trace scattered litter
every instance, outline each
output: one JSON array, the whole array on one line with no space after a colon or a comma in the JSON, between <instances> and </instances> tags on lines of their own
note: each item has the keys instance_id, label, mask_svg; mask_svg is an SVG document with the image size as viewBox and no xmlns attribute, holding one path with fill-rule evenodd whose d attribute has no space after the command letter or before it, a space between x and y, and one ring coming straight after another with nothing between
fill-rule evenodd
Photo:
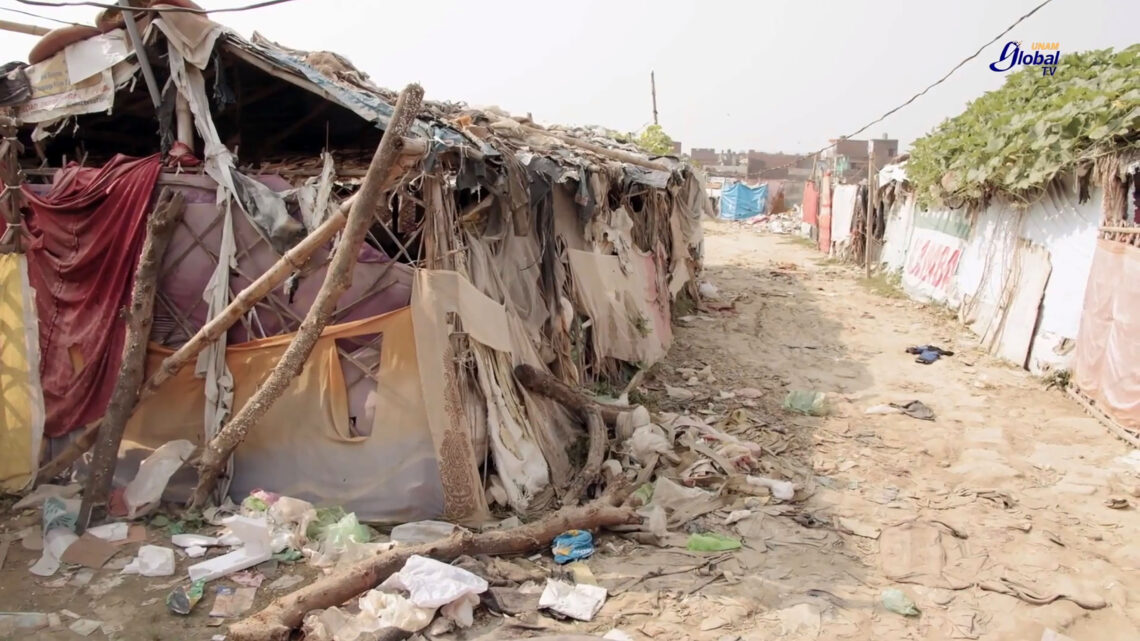
<instances>
[{"instance_id":1,"label":"scattered litter","mask_svg":"<svg viewBox=\"0 0 1140 641\"><path fill-rule=\"evenodd\" d=\"M379 629L386 627L394 627L409 632L416 632L428 626L434 617L435 609L416 606L408 599L398 594L385 593L379 590L371 590L359 599L360 613L374 619Z\"/></svg>"},{"instance_id":2,"label":"scattered litter","mask_svg":"<svg viewBox=\"0 0 1140 641\"><path fill-rule=\"evenodd\" d=\"M816 391L796 390L792 390L786 395L783 406L787 410L806 415L815 416L823 416L827 414L829 410L825 393Z\"/></svg>"},{"instance_id":3,"label":"scattered litter","mask_svg":"<svg viewBox=\"0 0 1140 641\"><path fill-rule=\"evenodd\" d=\"M91 583L92 579L94 578L95 570L90 568L85 568L77 571L66 584L73 587L84 587Z\"/></svg>"},{"instance_id":4,"label":"scattered litter","mask_svg":"<svg viewBox=\"0 0 1140 641\"><path fill-rule=\"evenodd\" d=\"M59 569L62 556L66 551L78 538L72 530L64 527L59 527L52 529L48 529L43 538L42 556L30 569L31 573L41 577L53 576Z\"/></svg>"},{"instance_id":5,"label":"scattered litter","mask_svg":"<svg viewBox=\"0 0 1140 641\"><path fill-rule=\"evenodd\" d=\"M675 387L665 384L666 392L670 399L677 400L692 400L697 396L696 392L687 389Z\"/></svg>"},{"instance_id":6,"label":"scattered litter","mask_svg":"<svg viewBox=\"0 0 1140 641\"><path fill-rule=\"evenodd\" d=\"M139 548L137 557L130 562L120 573L128 576L135 574L147 577L160 577L173 575L175 570L175 557L173 549L151 545L145 545Z\"/></svg>"},{"instance_id":7,"label":"scattered litter","mask_svg":"<svg viewBox=\"0 0 1140 641\"><path fill-rule=\"evenodd\" d=\"M218 538L196 534L189 534L182 533L171 536L171 543L176 546L186 548L194 546L203 547L215 546L220 545Z\"/></svg>"},{"instance_id":8,"label":"scattered litter","mask_svg":"<svg viewBox=\"0 0 1140 641\"><path fill-rule=\"evenodd\" d=\"M215 587L216 597L209 616L217 618L235 618L248 610L252 607L256 593L256 588L223 586Z\"/></svg>"},{"instance_id":9,"label":"scattered litter","mask_svg":"<svg viewBox=\"0 0 1140 641\"><path fill-rule=\"evenodd\" d=\"M191 565L188 570L191 581L203 580L207 582L248 568L268 560L272 557L268 524L265 520L239 516L229 517L226 522L234 536L244 543L242 547L230 553Z\"/></svg>"},{"instance_id":10,"label":"scattered litter","mask_svg":"<svg viewBox=\"0 0 1140 641\"><path fill-rule=\"evenodd\" d=\"M184 551L189 558L200 558L206 555L207 547L197 546L196 545L185 548Z\"/></svg>"},{"instance_id":11,"label":"scattered litter","mask_svg":"<svg viewBox=\"0 0 1140 641\"><path fill-rule=\"evenodd\" d=\"M280 495L260 489L254 489L250 493L241 503L242 512L248 515L254 515L265 512L281 498Z\"/></svg>"},{"instance_id":12,"label":"scattered litter","mask_svg":"<svg viewBox=\"0 0 1140 641\"><path fill-rule=\"evenodd\" d=\"M598 585L597 579L587 564L580 561L576 561L566 565L565 568L570 574L576 584L581 584Z\"/></svg>"},{"instance_id":13,"label":"scattered litter","mask_svg":"<svg viewBox=\"0 0 1140 641\"><path fill-rule=\"evenodd\" d=\"M689 551L711 552L733 550L741 548L741 541L738 539L715 533L695 533L690 535L686 546Z\"/></svg>"},{"instance_id":14,"label":"scattered litter","mask_svg":"<svg viewBox=\"0 0 1140 641\"><path fill-rule=\"evenodd\" d=\"M589 585L573 585L560 581L548 579L543 592L539 600L539 607L549 609L564 616L582 621L591 621L606 601L607 591L604 587Z\"/></svg>"},{"instance_id":15,"label":"scattered litter","mask_svg":"<svg viewBox=\"0 0 1140 641\"><path fill-rule=\"evenodd\" d=\"M85 533L90 534L103 540L110 542L116 542L125 540L128 536L130 529L130 525L125 522L116 522L88 528Z\"/></svg>"},{"instance_id":16,"label":"scattered litter","mask_svg":"<svg viewBox=\"0 0 1140 641\"><path fill-rule=\"evenodd\" d=\"M919 363L928 365L936 361L943 356L953 356L954 352L946 350L934 345L922 345L918 346L911 346L906 349L906 353L917 355L915 361Z\"/></svg>"},{"instance_id":17,"label":"scattered litter","mask_svg":"<svg viewBox=\"0 0 1140 641\"><path fill-rule=\"evenodd\" d=\"M242 586L256 588L260 586L266 578L265 575L259 572L248 571L244 571L233 574L228 579Z\"/></svg>"},{"instance_id":18,"label":"scattered litter","mask_svg":"<svg viewBox=\"0 0 1140 641\"><path fill-rule=\"evenodd\" d=\"M794 498L795 488L794 484L790 482L755 476L748 476L745 481L750 485L767 488L773 497L782 501L789 501Z\"/></svg>"},{"instance_id":19,"label":"scattered litter","mask_svg":"<svg viewBox=\"0 0 1140 641\"><path fill-rule=\"evenodd\" d=\"M49 626L49 615L37 612L5 612L0 614L0 634L14 635L16 629L23 630L32 631L44 628Z\"/></svg>"},{"instance_id":20,"label":"scattered litter","mask_svg":"<svg viewBox=\"0 0 1140 641\"><path fill-rule=\"evenodd\" d=\"M695 518L714 511L721 507L720 499L714 494L697 488L684 487L664 477L658 477L653 487L652 506L659 506L665 510L667 517L667 527L672 528L681 526ZM643 512L648 515L648 511Z\"/></svg>"},{"instance_id":21,"label":"scattered litter","mask_svg":"<svg viewBox=\"0 0 1140 641\"><path fill-rule=\"evenodd\" d=\"M452 523L430 520L424 520L395 526L391 531L390 536L391 541L403 545L411 545L431 542L449 537L459 528Z\"/></svg>"},{"instance_id":22,"label":"scattered litter","mask_svg":"<svg viewBox=\"0 0 1140 641\"><path fill-rule=\"evenodd\" d=\"M748 399L761 399L765 394L763 391L755 388L742 388L734 391L733 394L738 397Z\"/></svg>"},{"instance_id":23,"label":"scattered litter","mask_svg":"<svg viewBox=\"0 0 1140 641\"><path fill-rule=\"evenodd\" d=\"M628 442L629 452L639 463L648 464L651 457L668 453L672 447L663 429L657 425L647 424L637 428Z\"/></svg>"},{"instance_id":24,"label":"scattered litter","mask_svg":"<svg viewBox=\"0 0 1140 641\"><path fill-rule=\"evenodd\" d=\"M374 546L366 546L373 535L368 527L359 523L355 513L349 513L336 522L324 528L320 536L318 553L313 558L313 564L318 567L325 567L341 563L351 562L369 554L374 550L379 551L395 544L378 544Z\"/></svg>"},{"instance_id":25,"label":"scattered litter","mask_svg":"<svg viewBox=\"0 0 1140 641\"><path fill-rule=\"evenodd\" d=\"M606 633L602 638L611 641L634 641L633 637L624 631L615 628Z\"/></svg>"},{"instance_id":26,"label":"scattered litter","mask_svg":"<svg viewBox=\"0 0 1140 641\"><path fill-rule=\"evenodd\" d=\"M901 590L896 588L890 588L883 591L881 596L883 605L890 611L904 616L913 617L920 615L920 611L912 599Z\"/></svg>"},{"instance_id":27,"label":"scattered litter","mask_svg":"<svg viewBox=\"0 0 1140 641\"><path fill-rule=\"evenodd\" d=\"M935 416L934 412L922 402L917 400L913 400L905 403L892 403L891 406L897 409L901 412L913 418L924 420L934 420Z\"/></svg>"},{"instance_id":28,"label":"scattered litter","mask_svg":"<svg viewBox=\"0 0 1140 641\"><path fill-rule=\"evenodd\" d=\"M469 595L477 595L486 591L489 587L486 580L468 571L419 555L412 555L400 571L393 574L381 584L381 588L408 591L411 602L420 607L435 608L443 606Z\"/></svg>"},{"instance_id":29,"label":"scattered litter","mask_svg":"<svg viewBox=\"0 0 1140 641\"><path fill-rule=\"evenodd\" d=\"M267 589L271 591L284 591L304 581L304 576L292 574L287 574L279 577L268 584Z\"/></svg>"},{"instance_id":30,"label":"scattered litter","mask_svg":"<svg viewBox=\"0 0 1140 641\"><path fill-rule=\"evenodd\" d=\"M109 559L119 551L120 547L88 532L86 532L70 545L59 559L64 563L80 565L88 568L99 569L103 567Z\"/></svg>"},{"instance_id":31,"label":"scattered litter","mask_svg":"<svg viewBox=\"0 0 1140 641\"><path fill-rule=\"evenodd\" d=\"M901 409L890 404L881 404L867 408L864 413L870 415L898 414L903 413Z\"/></svg>"},{"instance_id":32,"label":"scattered litter","mask_svg":"<svg viewBox=\"0 0 1140 641\"><path fill-rule=\"evenodd\" d=\"M555 562L561 564L590 557L594 554L595 550L591 533L583 530L570 530L555 537L552 544L552 550Z\"/></svg>"},{"instance_id":33,"label":"scattered litter","mask_svg":"<svg viewBox=\"0 0 1140 641\"><path fill-rule=\"evenodd\" d=\"M90 619L79 619L68 626L70 630L84 637L90 636L94 632L100 629L103 624L99 621Z\"/></svg>"},{"instance_id":34,"label":"scattered litter","mask_svg":"<svg viewBox=\"0 0 1140 641\"><path fill-rule=\"evenodd\" d=\"M1130 507L1130 503L1127 499L1120 497L1111 497L1105 501L1105 506L1111 509L1126 509Z\"/></svg>"},{"instance_id":35,"label":"scattered litter","mask_svg":"<svg viewBox=\"0 0 1140 641\"><path fill-rule=\"evenodd\" d=\"M44 484L37 487L31 492L22 498L12 506L12 511L20 511L25 509L34 508L41 506L47 498L52 497L60 499L71 499L79 495L82 488L81 484L72 484L64 486L51 484Z\"/></svg>"},{"instance_id":36,"label":"scattered litter","mask_svg":"<svg viewBox=\"0 0 1140 641\"><path fill-rule=\"evenodd\" d=\"M188 586L180 586L174 589L168 596L166 600L166 605L171 612L181 615L189 615L193 608L201 599L204 593L205 581L196 581Z\"/></svg>"},{"instance_id":37,"label":"scattered litter","mask_svg":"<svg viewBox=\"0 0 1140 641\"><path fill-rule=\"evenodd\" d=\"M725 525L732 525L746 519L752 515L751 510L734 510L728 514L725 520Z\"/></svg>"},{"instance_id":38,"label":"scattered litter","mask_svg":"<svg viewBox=\"0 0 1140 641\"><path fill-rule=\"evenodd\" d=\"M714 300L719 297L719 290L713 283L706 281L702 281L698 286L698 292L701 298Z\"/></svg>"},{"instance_id":39,"label":"scattered litter","mask_svg":"<svg viewBox=\"0 0 1140 641\"><path fill-rule=\"evenodd\" d=\"M854 535L865 538L872 539L878 539L881 534L881 529L851 518L839 517L837 523L841 529Z\"/></svg>"},{"instance_id":40,"label":"scattered litter","mask_svg":"<svg viewBox=\"0 0 1140 641\"><path fill-rule=\"evenodd\" d=\"M129 518L134 518L145 514L156 507L171 477L195 451L195 445L187 440L175 440L166 443L158 448L140 464L139 469L134 479L127 484L124 493Z\"/></svg>"}]
</instances>

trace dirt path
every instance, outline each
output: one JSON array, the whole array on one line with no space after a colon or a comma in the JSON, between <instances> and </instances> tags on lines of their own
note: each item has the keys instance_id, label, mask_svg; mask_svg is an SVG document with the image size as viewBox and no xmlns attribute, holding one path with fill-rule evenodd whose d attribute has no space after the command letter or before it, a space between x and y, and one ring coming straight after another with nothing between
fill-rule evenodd
<instances>
[{"instance_id":1,"label":"dirt path","mask_svg":"<svg viewBox=\"0 0 1140 641\"><path fill-rule=\"evenodd\" d=\"M715 567L726 575L691 596L676 596L709 581L708 570L644 581L637 587L672 591L664 601L651 591L617 596L602 612L635 638L762 639L1042 639L1042 624L1079 641L1140 638L1140 548L1135 541L1140 519L1134 509L1109 509L1104 501L1121 495L1136 505L1137 469L1116 459L1130 452L1070 400L1023 372L972 350L971 336L944 313L869 289L854 269L829 263L804 243L717 224L706 225L706 275L725 299L739 297L735 312L699 316L679 330L671 358L648 386L682 385L678 368L712 367L717 383L698 385L698 400L679 405L656 393L662 408L723 415L740 405L739 399L720 400L720 391L749 387L766 392L755 408L745 408L755 424L742 430L761 443L780 443L789 449L767 465L794 476L811 498L793 506L768 505L732 527L707 516L700 527L743 536L745 549ZM789 388L825 391L833 398L831 415L820 419L790 415L778 406ZM644 547L611 564L616 573L701 563L674 553L651 553ZM864 413L869 406L914 399L923 401L938 415L935 421ZM1041 596L1070 595L1087 607L1062 599L1040 606L977 586L1001 587L1005 578ZM881 607L881 592L898 587L913 598L923 615L908 619ZM928 366L915 363L906 346L933 342L958 353ZM622 609L653 614L621 616Z\"/></svg>"}]
</instances>

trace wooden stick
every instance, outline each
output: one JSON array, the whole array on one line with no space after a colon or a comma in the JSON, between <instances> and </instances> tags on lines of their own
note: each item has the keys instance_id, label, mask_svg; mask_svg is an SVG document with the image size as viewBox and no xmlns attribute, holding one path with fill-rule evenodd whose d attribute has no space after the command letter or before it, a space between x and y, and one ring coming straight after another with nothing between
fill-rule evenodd
<instances>
[{"instance_id":1,"label":"wooden stick","mask_svg":"<svg viewBox=\"0 0 1140 641\"><path fill-rule=\"evenodd\" d=\"M542 129L522 124L522 128L533 133L550 136L570 145L575 146L618 161L660 171L672 171L671 167L663 163L654 162L632 153L620 150L607 148L557 131Z\"/></svg>"},{"instance_id":2,"label":"wooden stick","mask_svg":"<svg viewBox=\"0 0 1140 641\"><path fill-rule=\"evenodd\" d=\"M636 407L619 407L594 401L548 373L543 372L532 366L526 364L517 366L514 370L515 377L526 389L554 400L576 414L581 420L586 421L590 410L596 410L606 425L615 426L618 418L623 412L632 411Z\"/></svg>"},{"instance_id":3,"label":"wooden stick","mask_svg":"<svg viewBox=\"0 0 1140 641\"><path fill-rule=\"evenodd\" d=\"M335 572L275 601L262 611L231 626L228 637L233 641L287 641L309 611L340 605L374 587L401 568L411 555L420 555L447 562L463 555L511 555L529 553L547 547L554 537L570 529L592 530L607 527L637 523L639 519L632 510L613 506L616 496L609 494L588 505L563 509L537 522L511 529L474 534L463 532L440 541L408 547L399 547L360 562L344 570Z\"/></svg>"},{"instance_id":4,"label":"wooden stick","mask_svg":"<svg viewBox=\"0 0 1140 641\"><path fill-rule=\"evenodd\" d=\"M139 262L136 269L129 308L125 311L127 315L126 335L118 379L99 429L90 471L86 482L76 531L81 534L89 522L93 507L106 503L110 489L125 426L137 402L146 362L147 346L153 322L153 308L162 259L184 210L184 194L164 188L147 223L147 230Z\"/></svg>"},{"instance_id":5,"label":"wooden stick","mask_svg":"<svg viewBox=\"0 0 1140 641\"><path fill-rule=\"evenodd\" d=\"M344 234L336 247L323 283L303 322L268 378L226 426L209 441L197 465L199 473L198 482L189 502L190 508L198 508L205 504L231 453L244 439L249 430L261 419L294 378L299 374L333 313L341 296L351 285L352 273L363 241L373 220L373 214L383 195L386 177L398 158L402 137L414 120L422 102L423 90L418 84L411 84L402 91L397 101L389 127L384 133L356 199L348 215Z\"/></svg>"},{"instance_id":6,"label":"wooden stick","mask_svg":"<svg viewBox=\"0 0 1140 641\"><path fill-rule=\"evenodd\" d=\"M586 410L586 420L588 431L589 444L587 458L585 463L579 473L570 484L563 498L563 505L578 505L585 496L590 486L598 479L609 445L608 433L599 411L592 407Z\"/></svg>"}]
</instances>

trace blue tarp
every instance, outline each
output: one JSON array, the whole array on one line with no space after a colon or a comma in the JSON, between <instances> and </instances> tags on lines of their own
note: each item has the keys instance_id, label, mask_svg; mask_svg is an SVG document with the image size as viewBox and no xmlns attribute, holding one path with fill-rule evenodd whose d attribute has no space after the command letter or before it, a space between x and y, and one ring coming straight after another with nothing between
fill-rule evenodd
<instances>
[{"instance_id":1,"label":"blue tarp","mask_svg":"<svg viewBox=\"0 0 1140 641\"><path fill-rule=\"evenodd\" d=\"M767 184L762 184L756 187L752 187L740 182L723 187L720 199L720 207L719 218L729 220L744 220L764 213L767 205L768 189Z\"/></svg>"}]
</instances>

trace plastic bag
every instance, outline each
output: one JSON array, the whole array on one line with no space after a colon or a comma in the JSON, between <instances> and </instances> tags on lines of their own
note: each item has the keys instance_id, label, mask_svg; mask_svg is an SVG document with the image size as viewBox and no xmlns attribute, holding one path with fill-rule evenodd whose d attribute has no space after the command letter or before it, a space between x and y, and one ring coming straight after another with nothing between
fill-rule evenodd
<instances>
[{"instance_id":1,"label":"plastic bag","mask_svg":"<svg viewBox=\"0 0 1140 641\"><path fill-rule=\"evenodd\" d=\"M148 512L158 503L171 477L195 451L195 445L187 440L176 440L165 443L158 448L140 464L138 472L133 480L128 483L125 489L124 496L128 511L128 518L134 518Z\"/></svg>"},{"instance_id":2,"label":"plastic bag","mask_svg":"<svg viewBox=\"0 0 1140 641\"><path fill-rule=\"evenodd\" d=\"M792 390L787 395L784 401L784 409L806 415L817 416L823 416L829 413L826 396L823 392L799 390Z\"/></svg>"},{"instance_id":3,"label":"plastic bag","mask_svg":"<svg viewBox=\"0 0 1140 641\"><path fill-rule=\"evenodd\" d=\"M552 544L552 550L555 562L561 564L588 558L594 554L595 550L591 533L583 530L569 530L555 537Z\"/></svg>"},{"instance_id":4,"label":"plastic bag","mask_svg":"<svg viewBox=\"0 0 1140 641\"><path fill-rule=\"evenodd\" d=\"M135 574L147 577L160 577L173 575L175 570L175 557L173 549L151 545L145 545L139 548L138 556L130 561L126 567L122 570L122 574Z\"/></svg>"},{"instance_id":5,"label":"plastic bag","mask_svg":"<svg viewBox=\"0 0 1140 641\"><path fill-rule=\"evenodd\" d=\"M457 528L455 524L431 520L426 520L398 525L391 530L390 539L395 542L404 545L416 544L430 542L449 537Z\"/></svg>"},{"instance_id":6,"label":"plastic bag","mask_svg":"<svg viewBox=\"0 0 1140 641\"><path fill-rule=\"evenodd\" d=\"M489 587L486 580L466 570L418 555L413 555L407 561L402 569L385 580L380 587L386 589L407 590L412 603L420 607L437 608L470 594L478 595L486 591Z\"/></svg>"},{"instance_id":7,"label":"plastic bag","mask_svg":"<svg viewBox=\"0 0 1140 641\"><path fill-rule=\"evenodd\" d=\"M376 630L388 627L395 627L408 632L417 632L430 625L435 613L435 608L425 608L417 606L401 595L388 593L377 590L371 590L359 599L360 614L358 618L369 618L376 622Z\"/></svg>"},{"instance_id":8,"label":"plastic bag","mask_svg":"<svg viewBox=\"0 0 1140 641\"><path fill-rule=\"evenodd\" d=\"M881 596L884 607L892 612L905 616L912 617L919 616L921 612L917 607L913 600L902 591L896 588L891 588L883 591Z\"/></svg>"},{"instance_id":9,"label":"plastic bag","mask_svg":"<svg viewBox=\"0 0 1140 641\"><path fill-rule=\"evenodd\" d=\"M347 515L343 508L339 506L325 507L316 509L316 516L308 525L306 529L306 537L310 540L317 541L322 537L326 528L337 523Z\"/></svg>"},{"instance_id":10,"label":"plastic bag","mask_svg":"<svg viewBox=\"0 0 1140 641\"><path fill-rule=\"evenodd\" d=\"M713 552L733 550L741 548L741 543L738 539L714 533L695 533L689 536L687 544L687 549L691 551Z\"/></svg>"},{"instance_id":11,"label":"plastic bag","mask_svg":"<svg viewBox=\"0 0 1140 641\"><path fill-rule=\"evenodd\" d=\"M662 428L656 425L648 424L637 428L627 443L631 454L638 462L646 464L653 455L658 455L668 452L672 447Z\"/></svg>"},{"instance_id":12,"label":"plastic bag","mask_svg":"<svg viewBox=\"0 0 1140 641\"><path fill-rule=\"evenodd\" d=\"M749 476L745 479L748 484L755 486L767 488L774 498L784 501L789 501L793 499L795 490L794 484L787 481L783 481L756 476Z\"/></svg>"}]
</instances>

